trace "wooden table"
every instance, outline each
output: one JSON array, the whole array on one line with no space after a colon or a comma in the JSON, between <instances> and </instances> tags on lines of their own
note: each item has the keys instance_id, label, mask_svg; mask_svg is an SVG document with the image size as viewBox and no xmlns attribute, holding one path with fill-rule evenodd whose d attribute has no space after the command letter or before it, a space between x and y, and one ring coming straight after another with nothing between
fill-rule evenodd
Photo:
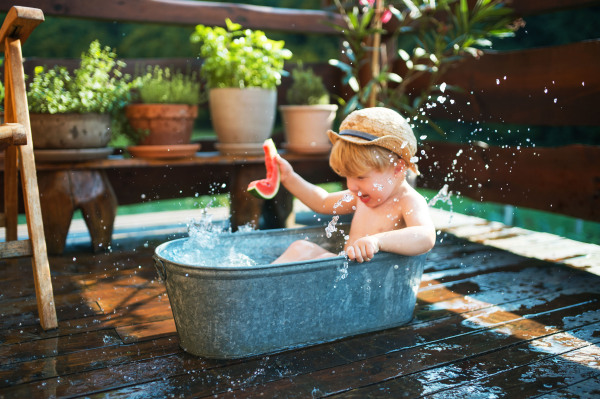
<instances>
[{"instance_id":1,"label":"wooden table","mask_svg":"<svg viewBox=\"0 0 600 399\"><path fill-rule=\"evenodd\" d=\"M248 182L265 177L264 156L227 156L214 152L198 152L194 157L183 159L150 159L128 158L121 155L110 156L106 159L89 160L77 162L38 162L38 172L43 218L49 253L62 254L73 213L77 209L81 210L90 233L94 250L102 250L110 245L117 205L122 205L146 202L161 199L189 197L230 192L231 198L231 224L233 229L248 223L259 225L263 211L264 201L249 195L246 191ZM283 156L291 162L299 173L314 182L338 181L339 177L332 172L328 165L328 154L318 155L301 155L282 152ZM284 189L264 207L268 209L268 227L283 227L291 211L291 198Z\"/></svg>"}]
</instances>

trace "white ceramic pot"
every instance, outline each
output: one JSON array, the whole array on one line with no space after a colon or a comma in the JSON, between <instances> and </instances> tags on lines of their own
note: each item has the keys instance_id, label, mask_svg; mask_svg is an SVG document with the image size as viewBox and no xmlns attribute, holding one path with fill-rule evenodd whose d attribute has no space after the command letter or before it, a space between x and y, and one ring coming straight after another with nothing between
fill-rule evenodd
<instances>
[{"instance_id":1,"label":"white ceramic pot","mask_svg":"<svg viewBox=\"0 0 600 399\"><path fill-rule=\"evenodd\" d=\"M221 153L229 155L263 155L262 143L271 136L274 124L276 111L277 91L259 88L247 88L243 89L233 88L210 89L209 96L210 113L213 127L217 135L218 142L216 146Z\"/></svg>"},{"instance_id":2,"label":"white ceramic pot","mask_svg":"<svg viewBox=\"0 0 600 399\"><path fill-rule=\"evenodd\" d=\"M330 105L284 105L279 107L282 117L286 139L285 147L291 152L304 153L327 153L332 147L327 135L327 131L332 128L338 106L329 104Z\"/></svg>"},{"instance_id":3,"label":"white ceramic pot","mask_svg":"<svg viewBox=\"0 0 600 399\"><path fill-rule=\"evenodd\" d=\"M52 114L40 113L30 113L30 121L34 148L39 149L66 149L99 148L106 147L111 138L111 133L110 128L111 122L110 115L106 114L90 113L79 114L79 113Z\"/></svg>"}]
</instances>

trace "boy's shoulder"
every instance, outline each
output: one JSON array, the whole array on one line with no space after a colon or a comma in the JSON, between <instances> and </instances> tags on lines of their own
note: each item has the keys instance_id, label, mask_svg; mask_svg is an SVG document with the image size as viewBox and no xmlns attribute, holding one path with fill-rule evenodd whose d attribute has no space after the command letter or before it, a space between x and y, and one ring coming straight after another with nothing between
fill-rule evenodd
<instances>
[{"instance_id":1,"label":"boy's shoulder","mask_svg":"<svg viewBox=\"0 0 600 399\"><path fill-rule=\"evenodd\" d=\"M405 186L403 187L402 194L399 199L400 205L404 205L408 204L415 205L427 206L427 200L413 187L409 184L405 182Z\"/></svg>"}]
</instances>

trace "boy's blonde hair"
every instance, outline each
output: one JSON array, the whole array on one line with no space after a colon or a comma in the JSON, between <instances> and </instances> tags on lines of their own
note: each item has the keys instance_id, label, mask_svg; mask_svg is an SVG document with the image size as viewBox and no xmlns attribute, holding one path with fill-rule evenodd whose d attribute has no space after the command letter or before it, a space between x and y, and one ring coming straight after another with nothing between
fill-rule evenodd
<instances>
[{"instance_id":1,"label":"boy's blonde hair","mask_svg":"<svg viewBox=\"0 0 600 399\"><path fill-rule=\"evenodd\" d=\"M342 140L338 140L334 144L332 148L329 160L330 167L339 175L343 177L353 177L365 175L371 170L382 171L389 167L395 167L400 162L404 162L398 155L384 148L374 145L357 145L353 143Z\"/></svg>"}]
</instances>

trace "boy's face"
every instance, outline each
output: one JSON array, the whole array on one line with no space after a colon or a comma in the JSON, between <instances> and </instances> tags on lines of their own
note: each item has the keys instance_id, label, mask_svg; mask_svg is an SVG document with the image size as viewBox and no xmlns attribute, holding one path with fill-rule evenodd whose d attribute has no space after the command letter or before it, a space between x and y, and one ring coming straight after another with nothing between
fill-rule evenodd
<instances>
[{"instance_id":1,"label":"boy's face","mask_svg":"<svg viewBox=\"0 0 600 399\"><path fill-rule=\"evenodd\" d=\"M398 185L402 182L404 175L402 166L395 167L391 166L381 171L373 170L359 176L346 177L348 190L368 207L374 208L384 203L391 198L396 191Z\"/></svg>"}]
</instances>

